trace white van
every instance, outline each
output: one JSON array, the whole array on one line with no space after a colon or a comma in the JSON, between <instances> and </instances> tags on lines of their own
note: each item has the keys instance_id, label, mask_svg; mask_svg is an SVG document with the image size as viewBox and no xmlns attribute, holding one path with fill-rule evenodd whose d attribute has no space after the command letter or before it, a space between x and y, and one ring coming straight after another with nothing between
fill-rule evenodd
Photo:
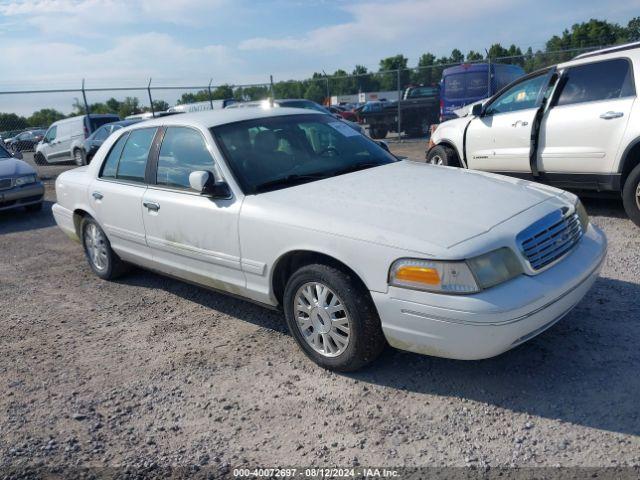
<instances>
[{"instance_id":1,"label":"white van","mask_svg":"<svg viewBox=\"0 0 640 480\"><path fill-rule=\"evenodd\" d=\"M190 113L202 111L222 109L228 106L238 102L238 100L232 99L220 99L222 100L217 100L197 102L193 103L176 105L168 109L167 112L172 113Z\"/></svg>"},{"instance_id":2,"label":"white van","mask_svg":"<svg viewBox=\"0 0 640 480\"><path fill-rule=\"evenodd\" d=\"M91 133L104 124L113 122L120 121L120 116L113 114L91 114L89 115L82 115L61 120L53 123L48 129L41 142L37 145L34 160L39 165L63 162L74 160L77 165L83 165L82 154L83 142Z\"/></svg>"}]
</instances>

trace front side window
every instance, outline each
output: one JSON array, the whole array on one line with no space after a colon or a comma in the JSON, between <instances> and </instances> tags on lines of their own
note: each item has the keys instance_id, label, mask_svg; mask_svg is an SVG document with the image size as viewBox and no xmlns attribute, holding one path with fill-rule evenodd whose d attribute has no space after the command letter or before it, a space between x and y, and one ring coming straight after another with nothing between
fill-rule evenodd
<instances>
[{"instance_id":1,"label":"front side window","mask_svg":"<svg viewBox=\"0 0 640 480\"><path fill-rule=\"evenodd\" d=\"M510 88L489 105L486 111L486 115L493 115L503 113L513 112L537 107L541 98L540 94L548 77L545 73L540 75L518 83Z\"/></svg>"},{"instance_id":2,"label":"front side window","mask_svg":"<svg viewBox=\"0 0 640 480\"><path fill-rule=\"evenodd\" d=\"M626 59L614 59L569 68L565 74L566 81L556 105L565 105L621 98L635 95L635 91L630 64Z\"/></svg>"},{"instance_id":3,"label":"front side window","mask_svg":"<svg viewBox=\"0 0 640 480\"><path fill-rule=\"evenodd\" d=\"M281 116L243 121L211 128L213 133L238 181L245 193L258 193L339 175L354 171L395 162L396 158L378 145L343 122L330 115L304 114Z\"/></svg>"},{"instance_id":4,"label":"front side window","mask_svg":"<svg viewBox=\"0 0 640 480\"><path fill-rule=\"evenodd\" d=\"M190 189L189 174L195 171L212 171L214 164L203 137L198 131L185 127L167 127L159 153L156 184L176 188Z\"/></svg>"},{"instance_id":5,"label":"front side window","mask_svg":"<svg viewBox=\"0 0 640 480\"><path fill-rule=\"evenodd\" d=\"M121 153L117 168L116 179L135 182L144 182L146 166L148 156L157 128L146 128L131 131Z\"/></svg>"},{"instance_id":6,"label":"front side window","mask_svg":"<svg viewBox=\"0 0 640 480\"><path fill-rule=\"evenodd\" d=\"M48 142L55 140L57 132L57 126L54 126L49 129L46 134L45 139Z\"/></svg>"}]
</instances>

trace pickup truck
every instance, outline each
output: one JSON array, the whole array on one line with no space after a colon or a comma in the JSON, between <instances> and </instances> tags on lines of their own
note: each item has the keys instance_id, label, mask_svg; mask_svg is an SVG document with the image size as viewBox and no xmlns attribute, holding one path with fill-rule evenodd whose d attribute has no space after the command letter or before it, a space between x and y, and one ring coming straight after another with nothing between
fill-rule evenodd
<instances>
[{"instance_id":1,"label":"pickup truck","mask_svg":"<svg viewBox=\"0 0 640 480\"><path fill-rule=\"evenodd\" d=\"M376 102L365 105L361 112L360 117L364 123L369 125L370 138L379 139L385 138L388 132L398 131L398 114L400 114L400 132L418 136L427 134L431 124L438 122L439 112L439 88L427 86L407 87L398 107L398 102Z\"/></svg>"}]
</instances>

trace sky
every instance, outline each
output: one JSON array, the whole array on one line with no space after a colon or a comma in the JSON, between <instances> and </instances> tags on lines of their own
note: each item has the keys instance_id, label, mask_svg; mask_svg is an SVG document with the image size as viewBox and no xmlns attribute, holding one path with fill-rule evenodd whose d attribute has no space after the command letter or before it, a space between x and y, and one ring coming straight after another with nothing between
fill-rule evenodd
<instances>
[{"instance_id":1,"label":"sky","mask_svg":"<svg viewBox=\"0 0 640 480\"><path fill-rule=\"evenodd\" d=\"M551 0L244 0L0 0L0 91L19 89L77 88L84 77L87 87L146 85L151 77L154 85L198 85L230 83L235 84L266 83L272 74L275 81L308 77L315 71L333 72L340 67L350 72L357 63L375 70L381 58L401 53L408 57L410 66L416 65L418 57L425 52L448 56L453 48L482 51L492 43L513 44L523 47L543 48L547 39L575 23L595 18L626 24L629 19L640 14L640 0L567 0L560 2ZM0 95L0 111L30 112L52 98L40 95ZM57 95L56 100L68 112L75 94ZM168 92L164 98L171 102L177 94ZM102 100L97 92L88 101ZM143 99L145 92L132 93Z\"/></svg>"}]
</instances>

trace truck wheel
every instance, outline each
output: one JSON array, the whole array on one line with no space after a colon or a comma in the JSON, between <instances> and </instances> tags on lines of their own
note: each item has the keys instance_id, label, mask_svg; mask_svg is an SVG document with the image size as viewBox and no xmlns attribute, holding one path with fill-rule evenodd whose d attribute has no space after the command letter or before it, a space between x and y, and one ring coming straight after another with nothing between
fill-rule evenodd
<instances>
[{"instance_id":1,"label":"truck wheel","mask_svg":"<svg viewBox=\"0 0 640 480\"><path fill-rule=\"evenodd\" d=\"M426 162L434 165L451 166L460 167L460 162L458 156L454 149L450 147L443 145L439 145L432 148L428 153L426 158Z\"/></svg>"},{"instance_id":2,"label":"truck wheel","mask_svg":"<svg viewBox=\"0 0 640 480\"><path fill-rule=\"evenodd\" d=\"M86 165L86 163L82 150L78 148L75 148L73 152L73 159L75 164L79 166L81 166Z\"/></svg>"},{"instance_id":3,"label":"truck wheel","mask_svg":"<svg viewBox=\"0 0 640 480\"><path fill-rule=\"evenodd\" d=\"M382 351L386 345L378 314L369 293L359 280L351 274L327 265L315 264L302 267L294 273L288 281L284 292L283 303L287 324L292 335L306 355L316 363L324 368L337 371L354 371L372 362Z\"/></svg>"},{"instance_id":4,"label":"truck wheel","mask_svg":"<svg viewBox=\"0 0 640 480\"><path fill-rule=\"evenodd\" d=\"M629 217L636 225L640 226L640 163L631 171L625 182L622 194L623 204L626 212Z\"/></svg>"}]
</instances>

